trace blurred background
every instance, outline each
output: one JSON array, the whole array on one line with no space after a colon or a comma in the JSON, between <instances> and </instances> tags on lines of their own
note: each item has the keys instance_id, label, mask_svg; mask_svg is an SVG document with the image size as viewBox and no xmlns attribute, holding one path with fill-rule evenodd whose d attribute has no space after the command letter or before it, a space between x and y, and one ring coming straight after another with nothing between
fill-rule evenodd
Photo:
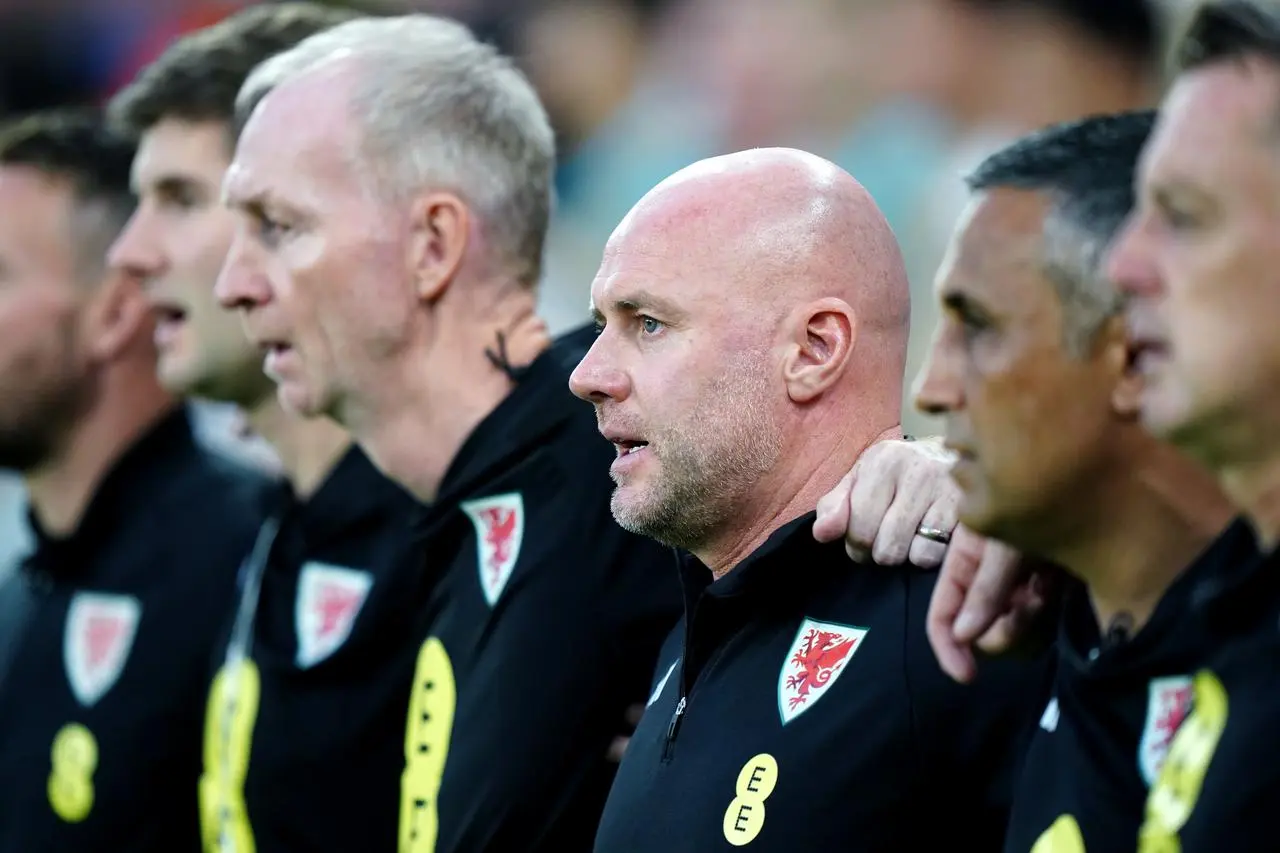
<instances>
[{"instance_id":1,"label":"blurred background","mask_svg":"<svg viewBox=\"0 0 1280 853\"><path fill-rule=\"evenodd\" d=\"M425 11L457 17L518 60L540 91L559 133L558 211L551 231L543 299L544 314L558 332L585 321L589 288L606 238L631 205L661 178L699 158L750 147L783 145L804 148L834 160L865 184L883 209L901 242L913 285L913 328L907 392L921 361L936 314L931 297L932 278L965 195L962 174L1002 142L1043 124L1097 112L1144 106L1158 99L1164 46L1194 0L436 0L432 2L345 2L374 13ZM99 102L115 91L175 38L250 4L223 0L0 0L0 114L9 115L61 104ZM0 480L0 567L27 547L20 483L7 475ZM260 453L237 440L228 412L209 407L200 420L208 439L235 452ZM904 423L909 433L927 434L939 428L911 410L909 394Z\"/></svg>"}]
</instances>

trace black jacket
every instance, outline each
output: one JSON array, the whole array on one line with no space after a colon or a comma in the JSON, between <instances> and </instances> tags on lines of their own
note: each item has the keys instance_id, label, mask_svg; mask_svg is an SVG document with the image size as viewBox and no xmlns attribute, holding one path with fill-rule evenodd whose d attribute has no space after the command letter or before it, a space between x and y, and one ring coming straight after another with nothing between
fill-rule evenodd
<instances>
[{"instance_id":1,"label":"black jacket","mask_svg":"<svg viewBox=\"0 0 1280 853\"><path fill-rule=\"evenodd\" d=\"M410 524L420 506L408 493L378 472L361 449L350 448L313 495L303 502L283 486L270 524L279 525L257 582L251 569L242 579L240 607L220 642L206 716L204 773L201 779L202 825L206 850L217 850L221 836L237 843L229 849L259 852L394 850L399 781L404 762L402 726L409 693L408 669L416 609L423 599L423 569Z\"/></svg>"},{"instance_id":2,"label":"black jacket","mask_svg":"<svg viewBox=\"0 0 1280 853\"><path fill-rule=\"evenodd\" d=\"M10 668L0 687L0 852L89 851L96 853L176 853L199 850L196 794L208 661L234 596L236 572L261 518L266 481L196 446L184 411L167 416L118 460L97 490L75 534L56 540L35 527L35 553L0 586L0 596L22 621L10 627Z\"/></svg>"},{"instance_id":3,"label":"black jacket","mask_svg":"<svg viewBox=\"0 0 1280 853\"><path fill-rule=\"evenodd\" d=\"M424 614L406 735L407 762L402 793L402 849L440 853L571 853L589 850L615 769L606 758L609 743L622 726L627 705L644 700L661 643L680 614L679 584L666 548L622 530L611 516L609 467L616 451L598 432L592 407L571 395L567 378L594 341L594 330L586 327L559 340L525 371L513 392L474 431L451 464L435 502L421 523L426 570L436 578Z\"/></svg>"},{"instance_id":4,"label":"black jacket","mask_svg":"<svg viewBox=\"0 0 1280 853\"><path fill-rule=\"evenodd\" d=\"M684 560L686 617L664 650L650 704L629 745L603 817L595 849L600 853L704 853L738 846L782 853L878 853L951 849L994 850L1001 845L1014 774L1027 732L1044 700L1048 672L1041 663L998 662L984 667L975 685L958 686L940 671L925 637L924 620L935 574L851 564L841 543L819 544L812 537L813 513L786 524L745 561L716 582L697 560Z\"/></svg>"},{"instance_id":5,"label":"black jacket","mask_svg":"<svg viewBox=\"0 0 1280 853\"><path fill-rule=\"evenodd\" d=\"M1229 564L1200 584L1193 601L1202 629L1210 633L1211 651L1206 667L1197 672L1192 684L1192 709L1173 739L1160 774L1149 794L1137 849L1143 853L1162 853L1174 849L1187 853L1270 853L1280 848L1276 827L1276 807L1280 802L1280 726L1276 723L1280 701L1280 553L1259 554L1251 528L1241 520L1228 529L1219 545L1234 554Z\"/></svg>"},{"instance_id":6,"label":"black jacket","mask_svg":"<svg viewBox=\"0 0 1280 853\"><path fill-rule=\"evenodd\" d=\"M1171 741L1191 708L1192 676L1211 656L1215 640L1196 617L1194 599L1203 584L1230 570L1241 554L1239 537L1221 537L1192 563L1169 588L1145 626L1132 638L1101 636L1086 587L1074 584L1065 599L1057 644L1058 666L1053 696L1040 719L1017 790L1005 853L1029 853L1043 837L1060 845L1076 838L1089 853L1133 853L1148 791L1160 771ZM1251 551L1251 537L1242 544Z\"/></svg>"}]
</instances>

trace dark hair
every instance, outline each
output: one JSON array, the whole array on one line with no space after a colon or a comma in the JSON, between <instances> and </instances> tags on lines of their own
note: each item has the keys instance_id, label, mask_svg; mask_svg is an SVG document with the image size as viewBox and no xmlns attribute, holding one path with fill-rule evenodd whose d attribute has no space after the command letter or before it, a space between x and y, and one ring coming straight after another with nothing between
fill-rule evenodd
<instances>
[{"instance_id":1,"label":"dark hair","mask_svg":"<svg viewBox=\"0 0 1280 853\"><path fill-rule=\"evenodd\" d=\"M1154 65L1160 57L1162 35L1159 17L1151 0L954 0L962 5L1000 12L1045 12L1073 25L1096 40L1111 45L1135 62Z\"/></svg>"},{"instance_id":2,"label":"dark hair","mask_svg":"<svg viewBox=\"0 0 1280 853\"><path fill-rule=\"evenodd\" d=\"M1179 73L1206 65L1229 60L1237 61L1256 56L1280 64L1280 10L1260 3L1247 0L1224 0L1203 6L1194 15L1186 31L1176 45L1173 58L1175 71Z\"/></svg>"},{"instance_id":3,"label":"dark hair","mask_svg":"<svg viewBox=\"0 0 1280 853\"><path fill-rule=\"evenodd\" d=\"M101 111L89 108L69 108L33 114L0 125L0 165L31 167L52 178L67 181L77 203L71 226L84 226L72 235L81 260L87 269L98 270L104 262L107 249L123 227L134 207L129 177L135 149L132 141L110 128Z\"/></svg>"},{"instance_id":4,"label":"dark hair","mask_svg":"<svg viewBox=\"0 0 1280 853\"><path fill-rule=\"evenodd\" d=\"M174 42L157 60L140 72L136 79L114 97L109 106L109 116L124 132L137 137L164 119L174 118L186 121L222 121L230 125L234 117L236 96L245 79L258 64L320 31L362 15L354 10L308 2L288 2L254 6Z\"/></svg>"},{"instance_id":5,"label":"dark hair","mask_svg":"<svg viewBox=\"0 0 1280 853\"><path fill-rule=\"evenodd\" d=\"M1068 318L1066 333L1070 345L1077 350L1087 347L1104 321L1119 309L1119 296L1101 272L1105 252L1133 208L1136 165L1157 118L1153 109L1090 117L1049 127L1024 137L989 157L966 179L973 192L999 188L1011 188L1045 194L1051 204L1045 218L1044 270L1058 291Z\"/></svg>"},{"instance_id":6,"label":"dark hair","mask_svg":"<svg viewBox=\"0 0 1280 853\"><path fill-rule=\"evenodd\" d=\"M130 173L134 149L133 142L110 129L98 110L73 108L36 113L0 124L0 164L30 166L55 177L66 179L73 185L77 198L84 201L130 198Z\"/></svg>"}]
</instances>

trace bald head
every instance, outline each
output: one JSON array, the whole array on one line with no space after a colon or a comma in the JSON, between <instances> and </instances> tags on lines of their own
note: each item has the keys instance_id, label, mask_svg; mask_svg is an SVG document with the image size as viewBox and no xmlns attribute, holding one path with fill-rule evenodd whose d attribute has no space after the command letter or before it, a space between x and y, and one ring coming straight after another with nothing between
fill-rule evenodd
<instances>
[{"instance_id":1,"label":"bald head","mask_svg":"<svg viewBox=\"0 0 1280 853\"><path fill-rule=\"evenodd\" d=\"M890 228L865 189L836 165L801 151L768 148L703 160L669 177L644 197L613 232L592 288L592 309L602 334L570 380L574 392L596 404L602 432L624 451L643 444L643 450L626 455L614 501L615 517L627 528L693 551L722 534L727 519L758 516L753 504L786 496L805 512L809 485L795 486L788 478L823 481L831 465L837 481L867 443L899 424L909 309L908 287L903 262ZM641 484L640 457L652 460L651 482Z\"/></svg>"},{"instance_id":2,"label":"bald head","mask_svg":"<svg viewBox=\"0 0 1280 853\"><path fill-rule=\"evenodd\" d=\"M734 309L773 323L805 302L826 298L840 299L852 307L856 320L857 363L850 368L896 387L902 383L910 315L909 286L901 252L891 228L866 189L847 172L823 158L796 149L755 149L702 160L672 175L649 192L617 227L606 249L606 263L617 256L659 254L718 270L714 280L704 280Z\"/></svg>"}]
</instances>

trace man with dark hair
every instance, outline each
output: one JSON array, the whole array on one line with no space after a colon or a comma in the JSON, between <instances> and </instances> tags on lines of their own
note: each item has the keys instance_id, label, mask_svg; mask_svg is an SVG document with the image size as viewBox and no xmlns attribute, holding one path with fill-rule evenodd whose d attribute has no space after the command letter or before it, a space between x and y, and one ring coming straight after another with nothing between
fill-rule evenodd
<instances>
[{"instance_id":1,"label":"man with dark hair","mask_svg":"<svg viewBox=\"0 0 1280 853\"><path fill-rule=\"evenodd\" d=\"M1135 164L1156 117L1148 111L1091 118L1038 131L989 157L967 178L973 196L936 283L942 314L917 395L918 406L945 419L947 441L961 456L952 473L962 492L961 522L1064 569L1081 582L1069 585L1057 638L1057 676L1017 790L1005 850L1133 850L1147 791L1163 763L1170 740L1189 708L1191 675L1208 654L1205 635L1189 627L1193 586L1229 564L1231 548L1204 551L1230 519L1231 509L1209 473L1144 431L1137 419L1141 380L1131 370L1119 294L1102 272L1104 253L1132 207Z\"/></svg>"},{"instance_id":2,"label":"man with dark hair","mask_svg":"<svg viewBox=\"0 0 1280 853\"><path fill-rule=\"evenodd\" d=\"M1200 616L1222 650L1194 680L1194 710L1174 740L1165 767L1149 798L1140 851L1259 851L1276 849L1275 803L1280 802L1280 742L1275 716L1280 699L1280 500L1280 338L1275 334L1274 311L1280 300L1280 85L1280 10L1270 4L1229 0L1202 7L1175 51L1176 74L1141 164L1137 212L1115 246L1109 270L1129 299L1128 317L1145 383L1141 412L1146 426L1210 466L1243 517L1238 528L1252 529L1259 547L1201 590Z\"/></svg>"},{"instance_id":3,"label":"man with dark hair","mask_svg":"<svg viewBox=\"0 0 1280 853\"><path fill-rule=\"evenodd\" d=\"M1243 513L1214 547L1239 548L1228 567L1193 590L1194 623L1210 637L1212 655L1192 683L1192 710L1170 745L1165 764L1150 792L1139 838L1139 851L1269 851L1275 849L1274 805L1280 798L1280 748L1274 719L1280 673L1280 572L1277 568L1280 410L1280 341L1274 334L1272 315L1280 296L1275 271L1280 262L1280 175L1276 131L1280 101L1280 10L1266 4L1229 0L1200 8L1175 53L1177 72L1139 166L1136 210L1112 248L1107 273L1125 296L1133 364L1142 375L1141 414L1145 427L1211 467L1232 503ZM972 560L944 566L945 603L937 607L931 638L942 659L956 661L955 652L1010 613L1010 592L1019 577L1017 562L1001 557L974 574Z\"/></svg>"},{"instance_id":4,"label":"man with dark hair","mask_svg":"<svg viewBox=\"0 0 1280 853\"><path fill-rule=\"evenodd\" d=\"M252 542L264 483L197 448L185 413L156 381L151 312L136 278L104 265L105 252L133 208L127 180L134 147L105 128L97 114L63 112L31 117L0 129L0 272L5 296L0 302L0 464L22 473L29 499L35 550L0 591L0 850L24 853L35 850L176 851L199 849L196 793L208 658L233 597L237 563Z\"/></svg>"},{"instance_id":5,"label":"man with dark hair","mask_svg":"<svg viewBox=\"0 0 1280 853\"><path fill-rule=\"evenodd\" d=\"M406 633L424 574L410 521L418 503L379 473L340 427L326 418L302 418L283 411L262 368L261 352L245 336L234 313L219 306L212 290L231 240L234 217L220 202L220 187L233 147L232 115L236 93L253 66L312 34L356 16L349 12L302 2L254 7L175 43L110 103L111 115L141 143L132 170L139 206L109 254L112 265L140 277L157 314L160 381L173 393L234 403L243 412L248 426L277 450L287 483L268 523L280 526L269 554L246 575L239 614L219 647L206 718L206 750L201 796L205 850L287 851L296 849L393 850L396 844L400 779L404 768L404 722L412 679L413 640Z\"/></svg>"}]
</instances>

